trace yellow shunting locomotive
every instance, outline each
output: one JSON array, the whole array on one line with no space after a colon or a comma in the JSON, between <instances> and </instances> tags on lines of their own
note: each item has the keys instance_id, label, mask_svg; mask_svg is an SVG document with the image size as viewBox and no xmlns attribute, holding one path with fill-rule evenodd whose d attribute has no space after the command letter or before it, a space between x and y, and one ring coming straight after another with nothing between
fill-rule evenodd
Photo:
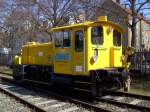
<instances>
[{"instance_id":1,"label":"yellow shunting locomotive","mask_svg":"<svg viewBox=\"0 0 150 112\"><path fill-rule=\"evenodd\" d=\"M122 72L125 68L122 61L122 35L123 29L118 25L112 22L108 21L106 16L98 17L98 20L94 22L87 21L87 22L69 25L67 26L57 27L47 30L52 33L52 42L47 43L43 43L31 42L28 43L22 47L22 52L21 56L16 56L14 60L13 75L15 79L22 79L38 81L39 82L50 83L52 84L57 79L63 80L64 79L68 79L68 82L70 82L74 89L82 90L92 92L95 96L101 95L103 90L111 88L115 86L119 88L123 87L125 82L127 78L127 74L122 76Z\"/></svg>"}]
</instances>

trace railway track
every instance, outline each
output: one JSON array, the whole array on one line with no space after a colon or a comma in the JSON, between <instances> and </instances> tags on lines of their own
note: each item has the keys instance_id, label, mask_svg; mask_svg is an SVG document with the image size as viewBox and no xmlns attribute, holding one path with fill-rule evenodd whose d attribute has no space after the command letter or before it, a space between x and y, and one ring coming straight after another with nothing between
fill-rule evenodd
<instances>
[{"instance_id":1,"label":"railway track","mask_svg":"<svg viewBox=\"0 0 150 112\"><path fill-rule=\"evenodd\" d=\"M34 106L35 104L35 107L29 106L35 110L38 110L39 107L42 111L52 111L50 108L51 104L54 105L55 103L53 102L57 102L56 104L61 104L57 106L59 107L54 108L53 111L68 112L73 111L81 112L84 111L95 111L100 112L98 111L107 112L141 112L139 111L145 112L149 112L150 110L150 98L149 96L145 96L134 94L124 92L116 91L106 91L104 96L100 98L96 98L96 102L93 103L84 101L79 98L75 98L71 97L72 96L67 97L63 95L57 94L60 92L52 92L41 89L40 91L39 87L37 90L42 92L42 94L37 92L33 94L32 89L29 89L28 92L23 92L26 93L25 96L23 100L26 100ZM13 85L15 82L15 87L19 82L19 86L21 83L21 88L23 87L25 90L24 86L28 88L33 88L31 87L29 87L28 84L24 84L21 82L10 80L10 78L4 78L3 76L2 80L3 79L7 82L13 82ZM17 91L19 90L22 91L22 89L14 89L16 88L11 85L7 84L5 88L6 89L13 90ZM52 98L49 98L49 96L52 96ZM43 97L45 98L46 96L46 99L43 99ZM34 88L38 88L37 87L32 87ZM42 105L42 108L39 106ZM84 108L88 108L88 110L86 109ZM15 91L10 91L13 92Z\"/></svg>"},{"instance_id":2,"label":"railway track","mask_svg":"<svg viewBox=\"0 0 150 112\"><path fill-rule=\"evenodd\" d=\"M125 92L118 91L114 91L108 90L110 91L106 91L105 94L108 94L100 98L97 98L98 101L105 102L116 105L127 108L127 109L129 108L138 110L144 112L150 112L150 96L139 95L137 94L133 94Z\"/></svg>"},{"instance_id":3,"label":"railway track","mask_svg":"<svg viewBox=\"0 0 150 112\"><path fill-rule=\"evenodd\" d=\"M56 93L48 92L41 90L40 92L40 89L32 90L30 86L29 89L26 84L26 86L20 85L20 82L16 81L6 77L0 77L0 91L2 91L6 94L7 94L12 97L13 97L18 100L22 103L28 106L33 110L39 112L46 112L50 111L57 112L85 112L94 111L101 112L99 111L106 112L111 112L111 111L101 108L92 104L75 99L70 98L65 96L62 96Z\"/></svg>"}]
</instances>

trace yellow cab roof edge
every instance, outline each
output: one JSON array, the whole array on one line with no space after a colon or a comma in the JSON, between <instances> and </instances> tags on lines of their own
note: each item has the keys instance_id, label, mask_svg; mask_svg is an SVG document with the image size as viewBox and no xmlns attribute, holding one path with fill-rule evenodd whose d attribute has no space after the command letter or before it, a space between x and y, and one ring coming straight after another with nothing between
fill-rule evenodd
<instances>
[{"instance_id":1,"label":"yellow cab roof edge","mask_svg":"<svg viewBox=\"0 0 150 112\"><path fill-rule=\"evenodd\" d=\"M69 25L58 27L48 29L48 32L60 30L72 28L81 27L85 27L90 25L95 22L88 21L83 23L78 23L70 25Z\"/></svg>"},{"instance_id":2,"label":"yellow cab roof edge","mask_svg":"<svg viewBox=\"0 0 150 112\"><path fill-rule=\"evenodd\" d=\"M79 23L75 24L66 26L57 27L53 28L49 28L48 31L49 32L61 30L66 29L78 27L84 27L92 25L97 23L106 24L113 26L120 30L122 32L124 32L124 29L120 26L119 25L114 23L115 22L107 21L99 21L91 22L87 21L89 22Z\"/></svg>"},{"instance_id":3,"label":"yellow cab roof edge","mask_svg":"<svg viewBox=\"0 0 150 112\"><path fill-rule=\"evenodd\" d=\"M93 23L93 24L97 23L106 24L116 27L118 29L122 32L124 32L124 28L120 26L119 25L114 23L115 22L107 21L97 21Z\"/></svg>"},{"instance_id":4,"label":"yellow cab roof edge","mask_svg":"<svg viewBox=\"0 0 150 112\"><path fill-rule=\"evenodd\" d=\"M54 31L66 29L78 27L84 27L88 26L93 23L95 22L88 21L87 22L74 24L70 25L69 25L58 27L48 29L49 32Z\"/></svg>"}]
</instances>

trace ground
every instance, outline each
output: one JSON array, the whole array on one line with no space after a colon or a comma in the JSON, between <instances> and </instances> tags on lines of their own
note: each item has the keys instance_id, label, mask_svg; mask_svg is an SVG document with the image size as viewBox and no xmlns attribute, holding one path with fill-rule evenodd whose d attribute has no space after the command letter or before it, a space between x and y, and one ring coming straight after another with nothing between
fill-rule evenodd
<instances>
[{"instance_id":1,"label":"ground","mask_svg":"<svg viewBox=\"0 0 150 112\"><path fill-rule=\"evenodd\" d=\"M0 72L5 73L7 73L11 75L12 73L12 69L9 68L11 67L4 66L0 66Z\"/></svg>"},{"instance_id":2,"label":"ground","mask_svg":"<svg viewBox=\"0 0 150 112\"><path fill-rule=\"evenodd\" d=\"M150 96L150 75L149 73L149 77L141 78L142 77L136 78L134 78L132 82L131 89L131 91L129 92L141 94L143 95L147 95Z\"/></svg>"}]
</instances>

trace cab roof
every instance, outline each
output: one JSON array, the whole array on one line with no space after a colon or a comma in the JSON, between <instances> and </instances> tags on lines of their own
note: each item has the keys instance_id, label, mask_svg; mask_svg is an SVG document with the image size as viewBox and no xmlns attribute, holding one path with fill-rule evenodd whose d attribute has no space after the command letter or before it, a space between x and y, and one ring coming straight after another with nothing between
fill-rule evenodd
<instances>
[{"instance_id":1,"label":"cab roof","mask_svg":"<svg viewBox=\"0 0 150 112\"><path fill-rule=\"evenodd\" d=\"M62 30L76 28L83 27L87 27L95 25L95 24L108 25L116 28L122 32L125 30L120 26L119 25L114 23L115 22L107 21L93 21L95 22L89 21L85 21L87 22L73 24L65 26L57 27L49 29L47 30L50 32Z\"/></svg>"}]
</instances>

